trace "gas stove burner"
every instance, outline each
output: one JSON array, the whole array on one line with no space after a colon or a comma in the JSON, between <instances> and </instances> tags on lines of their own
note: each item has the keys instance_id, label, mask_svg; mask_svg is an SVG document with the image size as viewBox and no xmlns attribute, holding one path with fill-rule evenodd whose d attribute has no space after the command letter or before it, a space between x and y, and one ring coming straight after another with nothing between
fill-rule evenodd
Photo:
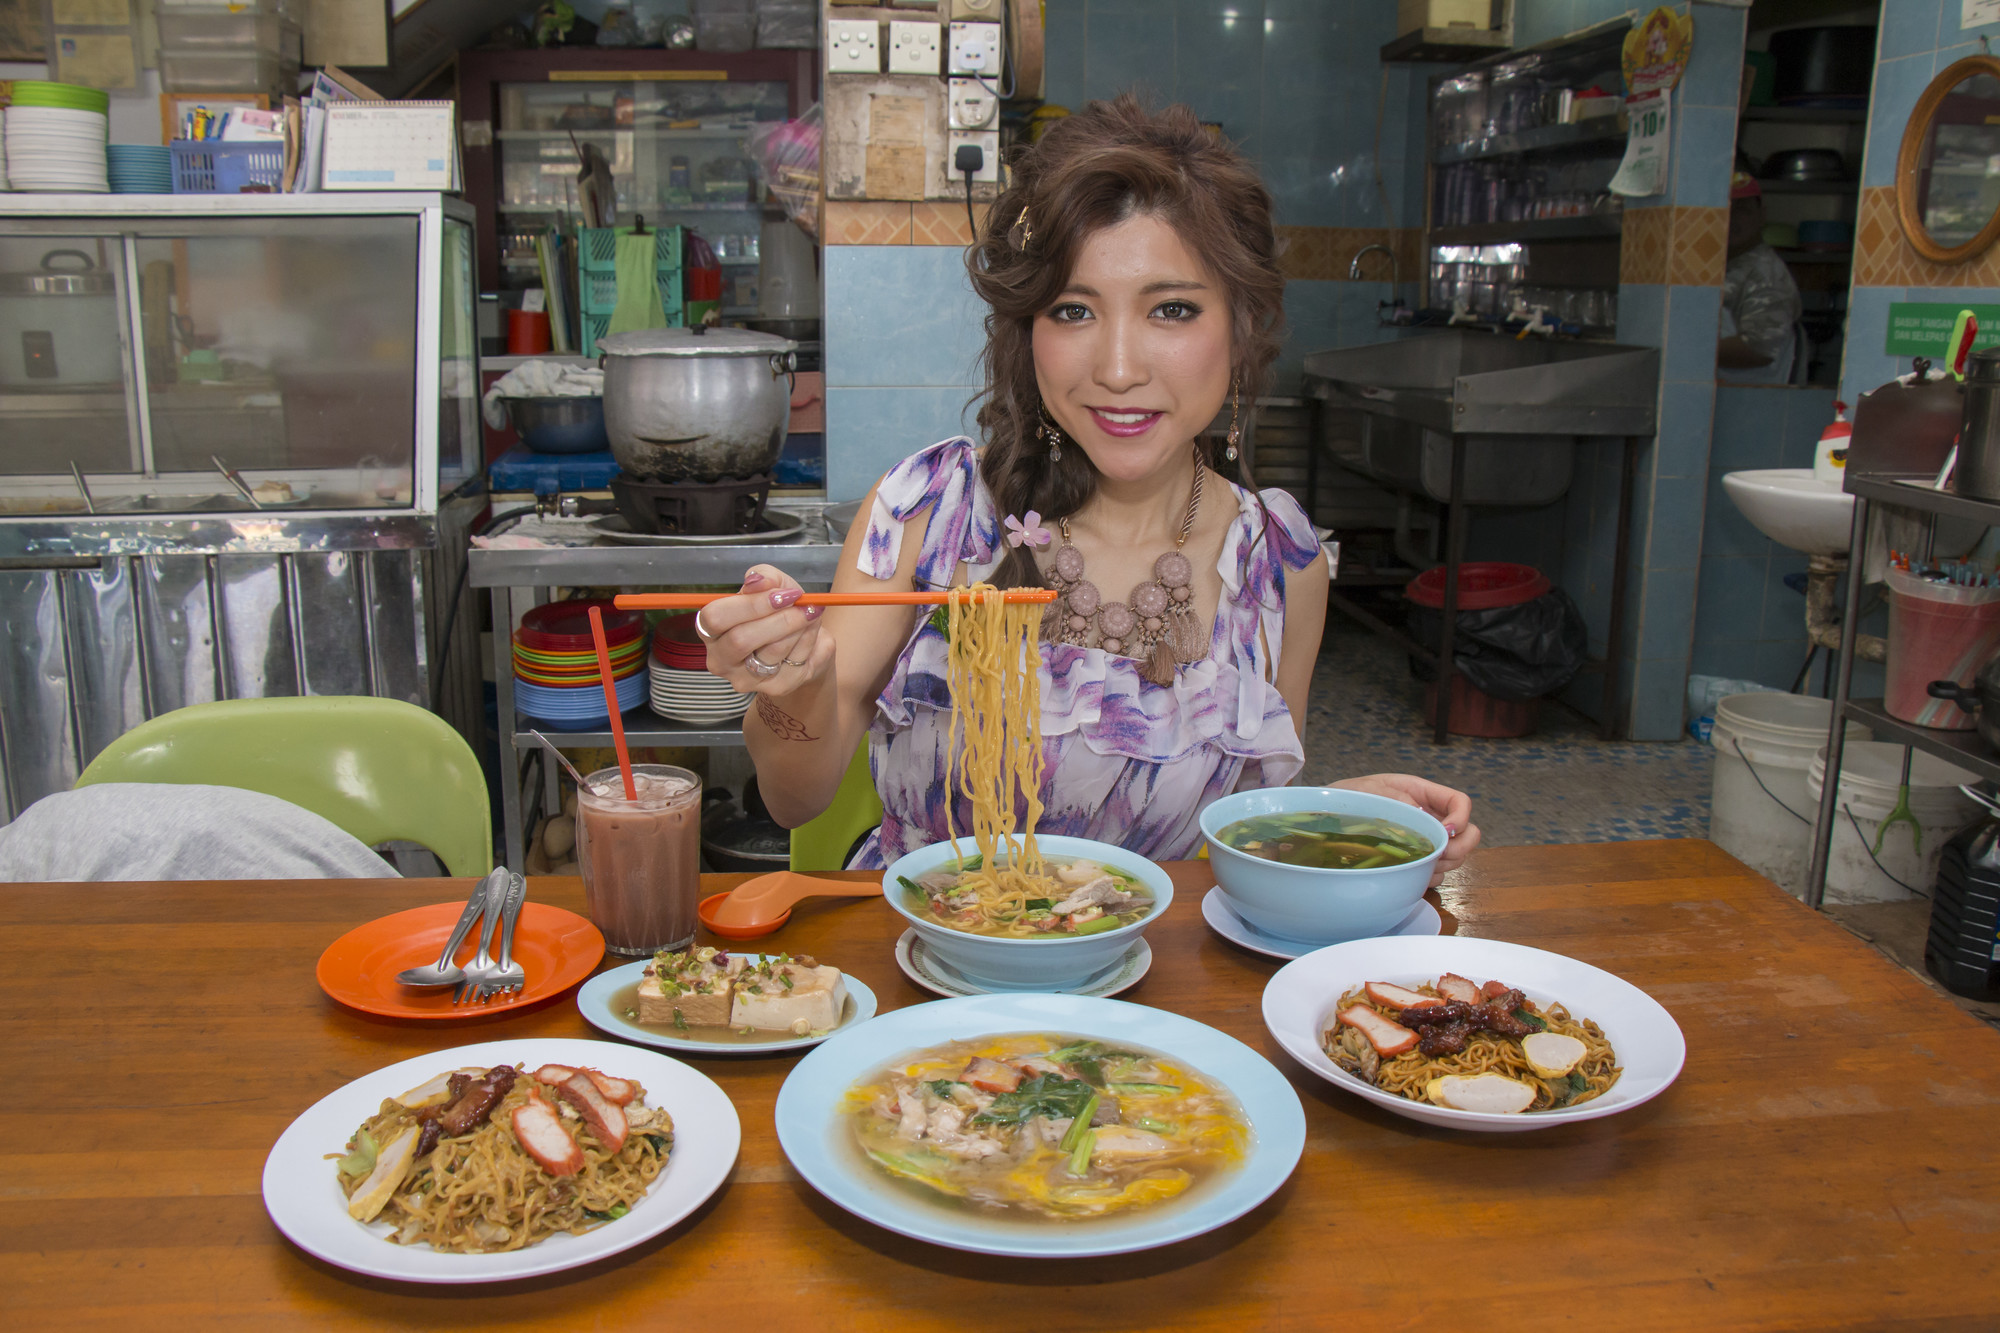
<instances>
[{"instance_id":1,"label":"gas stove burner","mask_svg":"<svg viewBox=\"0 0 2000 1333\"><path fill-rule=\"evenodd\" d=\"M693 535L754 534L766 528L765 505L774 479L771 473L707 483L642 481L622 471L611 479L610 486L619 511L634 532L668 535Z\"/></svg>"}]
</instances>

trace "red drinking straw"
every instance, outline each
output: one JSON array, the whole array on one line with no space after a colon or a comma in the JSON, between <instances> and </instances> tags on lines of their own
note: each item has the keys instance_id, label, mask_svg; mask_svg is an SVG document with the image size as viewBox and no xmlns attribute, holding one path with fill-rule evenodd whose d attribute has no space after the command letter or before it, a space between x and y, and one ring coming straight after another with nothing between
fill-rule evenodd
<instances>
[{"instance_id":1,"label":"red drinking straw","mask_svg":"<svg viewBox=\"0 0 2000 1333\"><path fill-rule=\"evenodd\" d=\"M636 802L637 796L632 767L622 724L622 716L610 665L608 649L600 607L593 605L587 608L602 685L605 694L615 749L628 801Z\"/></svg>"}]
</instances>

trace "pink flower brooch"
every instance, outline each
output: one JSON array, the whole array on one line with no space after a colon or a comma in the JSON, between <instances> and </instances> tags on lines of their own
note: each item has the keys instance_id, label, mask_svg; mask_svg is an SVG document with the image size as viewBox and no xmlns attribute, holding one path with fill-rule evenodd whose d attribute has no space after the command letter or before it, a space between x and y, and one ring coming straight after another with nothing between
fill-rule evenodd
<instances>
[{"instance_id":1,"label":"pink flower brooch","mask_svg":"<svg viewBox=\"0 0 2000 1333\"><path fill-rule=\"evenodd\" d=\"M1053 533L1040 525L1040 514L1036 511L1030 510L1023 519L1008 514L1003 521L1009 530L1006 535L1006 540L1010 546L1017 548L1026 545L1046 548L1053 540Z\"/></svg>"}]
</instances>

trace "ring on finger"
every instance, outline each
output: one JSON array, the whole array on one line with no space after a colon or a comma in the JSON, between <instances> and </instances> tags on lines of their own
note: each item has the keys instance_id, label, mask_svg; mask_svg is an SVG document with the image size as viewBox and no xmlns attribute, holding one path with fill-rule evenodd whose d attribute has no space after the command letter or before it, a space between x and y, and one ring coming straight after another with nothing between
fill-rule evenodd
<instances>
[{"instance_id":1,"label":"ring on finger","mask_svg":"<svg viewBox=\"0 0 2000 1333\"><path fill-rule=\"evenodd\" d=\"M745 666L756 676L767 679L776 675L783 668L784 662L775 664L767 663L758 658L754 649L745 660Z\"/></svg>"},{"instance_id":2,"label":"ring on finger","mask_svg":"<svg viewBox=\"0 0 2000 1333\"><path fill-rule=\"evenodd\" d=\"M781 666L786 666L803 668L810 664L808 661L803 661L787 658L781 660Z\"/></svg>"}]
</instances>

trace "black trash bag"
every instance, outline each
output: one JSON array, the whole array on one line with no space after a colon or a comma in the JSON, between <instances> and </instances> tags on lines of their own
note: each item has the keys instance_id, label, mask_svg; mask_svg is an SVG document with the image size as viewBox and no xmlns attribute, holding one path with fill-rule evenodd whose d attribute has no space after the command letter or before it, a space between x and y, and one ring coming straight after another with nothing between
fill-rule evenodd
<instances>
[{"instance_id":1,"label":"black trash bag","mask_svg":"<svg viewBox=\"0 0 2000 1333\"><path fill-rule=\"evenodd\" d=\"M1575 678L1587 660L1588 644L1587 627L1577 607L1564 591L1556 587L1544 595L1518 605L1458 612L1453 654L1456 668L1473 687L1499 700L1517 702L1551 695L1563 689ZM1411 637L1421 644L1436 645L1442 623L1442 610L1414 603L1409 604L1407 626ZM1437 674L1430 662L1413 656L1410 665L1420 680L1433 681Z\"/></svg>"}]
</instances>

